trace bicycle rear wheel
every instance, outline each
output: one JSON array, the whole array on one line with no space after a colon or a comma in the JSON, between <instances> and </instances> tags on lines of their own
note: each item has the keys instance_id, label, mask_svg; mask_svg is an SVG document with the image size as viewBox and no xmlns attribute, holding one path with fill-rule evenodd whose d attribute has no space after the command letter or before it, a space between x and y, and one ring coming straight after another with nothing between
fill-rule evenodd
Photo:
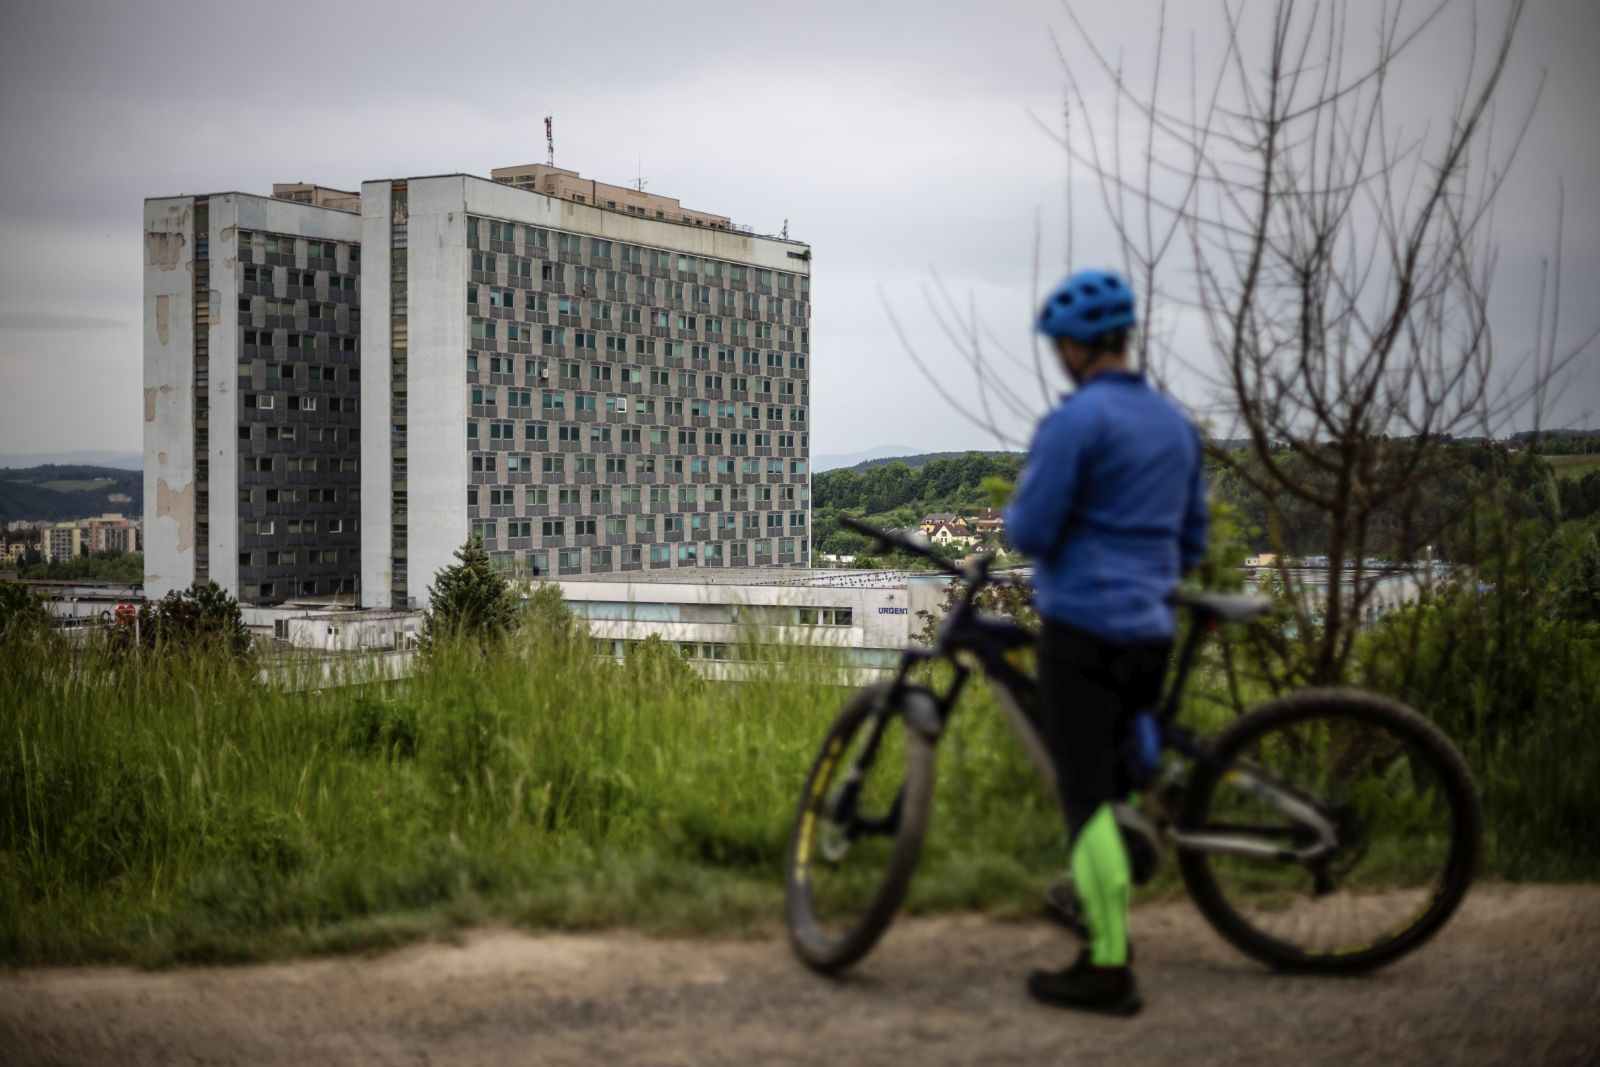
<instances>
[{"instance_id":1,"label":"bicycle rear wheel","mask_svg":"<svg viewBox=\"0 0 1600 1067\"><path fill-rule=\"evenodd\" d=\"M1396 702L1360 690L1303 690L1244 715L1214 741L1213 760L1200 762L1188 787L1178 822L1180 832L1209 838L1270 842L1282 852L1276 859L1180 847L1180 869L1191 894L1208 921L1236 948L1279 969L1346 974L1375 969L1415 949L1438 931L1459 905L1474 875L1480 844L1481 816L1476 791L1465 762L1442 732L1416 712ZM1284 796L1306 803L1325 817L1335 840L1330 848L1304 820L1285 813Z\"/></svg>"},{"instance_id":2,"label":"bicycle rear wheel","mask_svg":"<svg viewBox=\"0 0 1600 1067\"><path fill-rule=\"evenodd\" d=\"M872 948L899 909L918 859L931 805L933 752L931 740L907 724L907 714L933 715L933 696L925 690L903 686L896 697L888 684L863 688L838 715L808 776L801 799L788 854L786 914L792 948L806 965L822 973L836 974L854 964Z\"/></svg>"}]
</instances>

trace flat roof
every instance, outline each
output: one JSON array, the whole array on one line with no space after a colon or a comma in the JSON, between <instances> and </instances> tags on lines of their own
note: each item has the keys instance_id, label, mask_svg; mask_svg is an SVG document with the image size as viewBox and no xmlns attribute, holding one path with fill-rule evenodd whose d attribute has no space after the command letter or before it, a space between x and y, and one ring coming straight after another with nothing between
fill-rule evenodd
<instances>
[{"instance_id":1,"label":"flat roof","mask_svg":"<svg viewBox=\"0 0 1600 1067\"><path fill-rule=\"evenodd\" d=\"M342 208L337 208L305 202L291 200L269 194L256 193L233 190L225 190L212 192L183 193L143 198L145 203L164 200L207 198L230 196L247 197L277 203L288 204L298 208L333 212L361 217L361 211ZM342 190L331 190L337 192L346 192ZM358 192L349 194L359 196Z\"/></svg>"},{"instance_id":2,"label":"flat roof","mask_svg":"<svg viewBox=\"0 0 1600 1067\"><path fill-rule=\"evenodd\" d=\"M766 567L692 568L670 568L565 576L541 576L540 580L562 585L608 585L635 584L850 588L905 588L912 580L945 581L945 577L934 572Z\"/></svg>"},{"instance_id":3,"label":"flat roof","mask_svg":"<svg viewBox=\"0 0 1600 1067\"><path fill-rule=\"evenodd\" d=\"M807 242L779 235L758 233L748 226L741 227L731 223L727 229L699 226L681 220L648 218L641 216L634 216L620 210L595 204L580 204L576 206L606 211L647 222L685 227L692 231L710 230L735 236L768 241L809 249L811 245ZM554 200L562 199L539 191L465 172L450 173L390 178L368 179L362 184L422 181L441 178L461 178L481 181L501 189L509 189L520 193L539 196ZM709 216L713 213L692 209L685 209L697 214Z\"/></svg>"}]
</instances>

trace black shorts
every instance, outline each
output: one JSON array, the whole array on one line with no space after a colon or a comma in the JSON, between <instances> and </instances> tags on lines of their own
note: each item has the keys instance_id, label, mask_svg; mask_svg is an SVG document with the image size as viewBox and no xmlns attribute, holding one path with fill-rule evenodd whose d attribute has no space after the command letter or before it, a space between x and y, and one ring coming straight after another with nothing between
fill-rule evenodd
<instances>
[{"instance_id":1,"label":"black shorts","mask_svg":"<svg viewBox=\"0 0 1600 1067\"><path fill-rule=\"evenodd\" d=\"M1077 627L1045 619L1038 640L1038 719L1042 738L1056 769L1061 800L1072 838L1101 804L1126 797L1130 788L1120 751L1133 715L1158 701L1172 648L1171 641L1124 644L1110 641Z\"/></svg>"}]
</instances>

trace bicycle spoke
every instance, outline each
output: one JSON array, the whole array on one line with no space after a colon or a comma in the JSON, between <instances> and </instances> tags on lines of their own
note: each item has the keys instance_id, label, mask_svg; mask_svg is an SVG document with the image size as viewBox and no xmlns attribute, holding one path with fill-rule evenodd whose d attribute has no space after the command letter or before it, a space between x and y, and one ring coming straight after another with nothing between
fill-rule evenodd
<instances>
[{"instance_id":1,"label":"bicycle spoke","mask_svg":"<svg viewBox=\"0 0 1600 1067\"><path fill-rule=\"evenodd\" d=\"M1386 732L1381 725L1334 718L1315 718L1267 731L1240 753L1233 766L1250 768L1242 775L1224 775L1216 786L1205 823L1192 833L1244 835L1316 853L1320 835L1284 812L1269 791L1240 787L1245 777L1287 786L1295 798L1313 798L1320 815L1335 826L1336 845L1315 863L1285 862L1218 852L1206 857L1213 879L1235 913L1262 934L1314 956L1358 953L1405 930L1428 910L1448 864L1453 820L1440 783L1428 765L1412 758L1405 738Z\"/></svg>"}]
</instances>

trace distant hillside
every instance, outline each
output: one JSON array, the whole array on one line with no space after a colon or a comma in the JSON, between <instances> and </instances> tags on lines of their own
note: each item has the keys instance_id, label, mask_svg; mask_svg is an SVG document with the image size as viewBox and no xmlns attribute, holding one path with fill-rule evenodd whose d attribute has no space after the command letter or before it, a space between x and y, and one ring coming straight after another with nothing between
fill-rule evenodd
<instances>
[{"instance_id":1,"label":"distant hillside","mask_svg":"<svg viewBox=\"0 0 1600 1067\"><path fill-rule=\"evenodd\" d=\"M16 469L0 468L0 524L20 520L54 522L91 517L110 512L138 518L143 512L143 472L100 466L48 464Z\"/></svg>"},{"instance_id":2,"label":"distant hillside","mask_svg":"<svg viewBox=\"0 0 1600 1067\"><path fill-rule=\"evenodd\" d=\"M888 456L909 454L914 450L913 446L897 445L886 445L855 452L843 454L816 453L812 454L812 468L814 472L824 472L853 467L866 461L878 459Z\"/></svg>"},{"instance_id":3,"label":"distant hillside","mask_svg":"<svg viewBox=\"0 0 1600 1067\"><path fill-rule=\"evenodd\" d=\"M143 465L143 452L90 450L46 453L0 454L0 469L10 468L17 469L48 465L108 467L123 470L140 471Z\"/></svg>"},{"instance_id":4,"label":"distant hillside","mask_svg":"<svg viewBox=\"0 0 1600 1067\"><path fill-rule=\"evenodd\" d=\"M973 454L997 457L1011 457L1022 458L1025 454L1021 452L991 451L980 452L973 451L960 451L925 453L913 455L876 458L860 462L846 469L861 473L875 467L883 466L893 463L902 463L913 469L919 469L936 460L954 459Z\"/></svg>"}]
</instances>

